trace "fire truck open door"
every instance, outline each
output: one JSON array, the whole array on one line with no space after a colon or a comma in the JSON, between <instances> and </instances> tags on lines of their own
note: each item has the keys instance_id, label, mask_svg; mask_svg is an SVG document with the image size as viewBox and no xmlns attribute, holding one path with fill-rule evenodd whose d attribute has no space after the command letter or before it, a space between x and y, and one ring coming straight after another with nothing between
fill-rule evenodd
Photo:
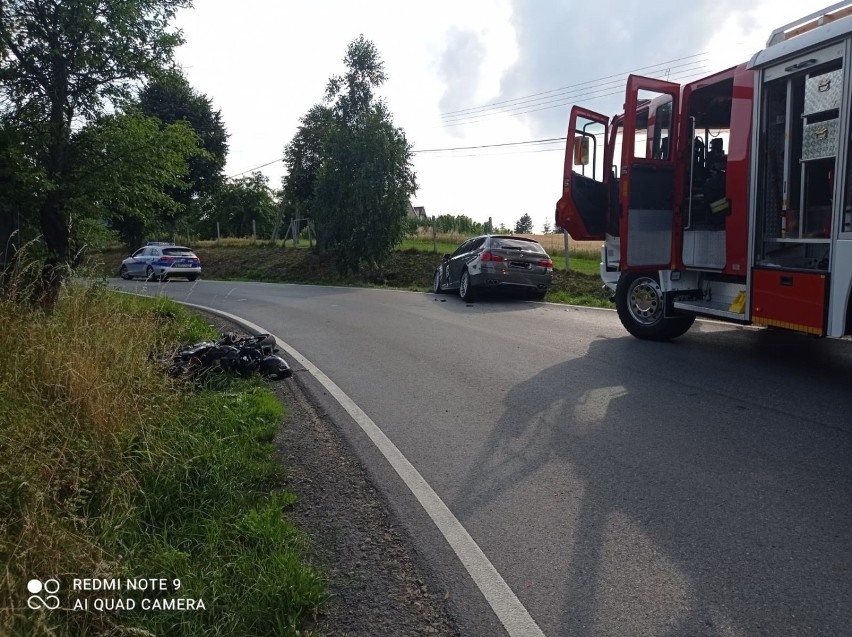
<instances>
[{"instance_id":1,"label":"fire truck open door","mask_svg":"<svg viewBox=\"0 0 852 637\"><path fill-rule=\"evenodd\" d=\"M575 106L571 110L566 147L562 196L557 203L555 224L567 231L573 240L603 240L605 236L607 203L606 184L611 177L607 177L605 157L606 134L609 120L606 116Z\"/></svg>"},{"instance_id":2,"label":"fire truck open door","mask_svg":"<svg viewBox=\"0 0 852 637\"><path fill-rule=\"evenodd\" d=\"M673 236L676 225L675 212L675 152L678 147L676 118L678 113L680 88L677 84L631 75L628 79L626 96L619 197L621 207L620 232L621 270L653 270L670 268L673 260Z\"/></svg>"}]
</instances>

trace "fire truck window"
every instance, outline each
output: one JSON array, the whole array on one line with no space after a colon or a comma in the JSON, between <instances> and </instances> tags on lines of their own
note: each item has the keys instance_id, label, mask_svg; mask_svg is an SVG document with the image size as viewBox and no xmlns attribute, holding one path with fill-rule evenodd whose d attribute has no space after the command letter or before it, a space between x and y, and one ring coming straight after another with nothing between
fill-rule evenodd
<instances>
[{"instance_id":1,"label":"fire truck window","mask_svg":"<svg viewBox=\"0 0 852 637\"><path fill-rule=\"evenodd\" d=\"M604 159L605 136L606 130L604 124L582 117L578 117L575 124L575 130L574 149L572 161L572 172L603 184L605 174Z\"/></svg>"},{"instance_id":2,"label":"fire truck window","mask_svg":"<svg viewBox=\"0 0 852 637\"><path fill-rule=\"evenodd\" d=\"M846 172L845 179L843 213L841 220L840 231L844 233L852 233L852 136L851 134L847 144ZM852 322L852 311L849 315Z\"/></svg>"},{"instance_id":3,"label":"fire truck window","mask_svg":"<svg viewBox=\"0 0 852 637\"><path fill-rule=\"evenodd\" d=\"M647 151L648 141L648 111L641 106L639 112L637 113L635 134L634 143L634 158L646 158L648 155Z\"/></svg>"},{"instance_id":4,"label":"fire truck window","mask_svg":"<svg viewBox=\"0 0 852 637\"><path fill-rule=\"evenodd\" d=\"M671 113L672 105L670 101L656 108L654 120L653 134L652 159L666 160L671 157L670 143L671 123Z\"/></svg>"}]
</instances>

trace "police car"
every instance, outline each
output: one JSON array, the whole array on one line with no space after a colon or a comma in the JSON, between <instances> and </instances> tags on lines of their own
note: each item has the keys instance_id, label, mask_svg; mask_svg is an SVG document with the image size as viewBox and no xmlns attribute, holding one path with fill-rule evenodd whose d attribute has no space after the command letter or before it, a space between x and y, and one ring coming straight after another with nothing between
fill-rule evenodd
<instances>
[{"instance_id":1,"label":"police car","mask_svg":"<svg viewBox=\"0 0 852 637\"><path fill-rule=\"evenodd\" d=\"M135 277L143 277L149 280L163 280L168 277L177 276L186 278L190 281L194 281L201 275L201 267L200 260L191 249L171 243L159 242L148 242L146 246L137 250L130 256L123 260L119 274L124 280L129 280Z\"/></svg>"}]
</instances>

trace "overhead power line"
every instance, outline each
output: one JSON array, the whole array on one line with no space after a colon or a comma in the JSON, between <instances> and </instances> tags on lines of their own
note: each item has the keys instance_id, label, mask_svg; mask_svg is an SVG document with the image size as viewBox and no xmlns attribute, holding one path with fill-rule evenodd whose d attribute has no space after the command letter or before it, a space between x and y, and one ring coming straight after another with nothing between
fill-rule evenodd
<instances>
[{"instance_id":1,"label":"overhead power line","mask_svg":"<svg viewBox=\"0 0 852 637\"><path fill-rule=\"evenodd\" d=\"M546 148L529 150L521 149L510 152L488 153L480 153L458 154L452 153L443 155L439 154L435 155L430 155L427 157L434 158L480 158L521 155L538 153L559 152L565 153L564 139L562 140L558 148Z\"/></svg>"},{"instance_id":2,"label":"overhead power line","mask_svg":"<svg viewBox=\"0 0 852 637\"><path fill-rule=\"evenodd\" d=\"M516 146L557 142L564 142L564 138L558 137L554 138L549 138L516 142L511 142L495 144L482 145L459 147L437 148L433 149L413 150L414 154L421 153L441 152L450 151L482 149L501 147Z\"/></svg>"},{"instance_id":3,"label":"overhead power line","mask_svg":"<svg viewBox=\"0 0 852 637\"><path fill-rule=\"evenodd\" d=\"M650 72L662 72L667 69L678 68L694 64L701 61L694 59L708 55L704 52L662 62L603 77L518 97L490 103L484 105L440 113L442 118L447 119L462 118L469 114L491 110L504 110L498 107L510 104L516 105L544 99L553 97L557 94L568 92L575 93L579 87L586 87L585 90L592 89L595 85L616 80L620 81L627 74L654 69ZM683 64L676 65L672 63L681 62L685 60L692 60Z\"/></svg>"},{"instance_id":4,"label":"overhead power line","mask_svg":"<svg viewBox=\"0 0 852 637\"><path fill-rule=\"evenodd\" d=\"M592 100L614 95L623 94L623 82L611 82L592 88L587 92L578 91L571 94L566 94L555 99L540 102L536 104L530 104L526 107L518 107L523 110L511 109L500 110L493 112L483 112L470 115L465 119L460 119L453 121L447 121L440 127L447 128L485 121L496 118L522 115L570 105L580 102L588 102ZM668 80L687 79L701 76L706 73L706 66L695 66L697 67L683 69L678 73L669 76ZM654 79L663 79L662 76ZM666 73L662 69L661 74Z\"/></svg>"},{"instance_id":5,"label":"overhead power line","mask_svg":"<svg viewBox=\"0 0 852 637\"><path fill-rule=\"evenodd\" d=\"M485 149L503 147L513 147L529 145L537 145L557 143L564 143L565 139L559 136L554 138L550 138L493 144L458 147L435 148L419 150L413 148L413 154L424 153L431 153ZM273 164L284 160L282 157L228 176L227 178L233 178Z\"/></svg>"},{"instance_id":6,"label":"overhead power line","mask_svg":"<svg viewBox=\"0 0 852 637\"><path fill-rule=\"evenodd\" d=\"M256 166L235 174L227 176L228 179L234 178L242 175L273 164L279 162L284 161L284 156L260 165Z\"/></svg>"}]
</instances>

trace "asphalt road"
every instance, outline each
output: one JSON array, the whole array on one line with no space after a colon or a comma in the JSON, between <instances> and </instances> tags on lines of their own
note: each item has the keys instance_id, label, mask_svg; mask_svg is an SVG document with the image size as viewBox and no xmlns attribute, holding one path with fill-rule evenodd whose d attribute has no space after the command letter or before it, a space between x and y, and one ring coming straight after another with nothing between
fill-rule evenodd
<instances>
[{"instance_id":1,"label":"asphalt road","mask_svg":"<svg viewBox=\"0 0 852 637\"><path fill-rule=\"evenodd\" d=\"M422 474L469 532L547 636L649 635L660 636L852 635L852 343L704 322L673 343L647 343L626 335L613 312L520 301L484 301L468 306L455 296L376 290L212 281L153 283L115 282L123 289L169 296L237 314L274 332L317 365L371 417ZM425 519L364 441L353 443L424 547L435 560L435 570L457 597L464 634L496 635L499 629Z\"/></svg>"}]
</instances>

